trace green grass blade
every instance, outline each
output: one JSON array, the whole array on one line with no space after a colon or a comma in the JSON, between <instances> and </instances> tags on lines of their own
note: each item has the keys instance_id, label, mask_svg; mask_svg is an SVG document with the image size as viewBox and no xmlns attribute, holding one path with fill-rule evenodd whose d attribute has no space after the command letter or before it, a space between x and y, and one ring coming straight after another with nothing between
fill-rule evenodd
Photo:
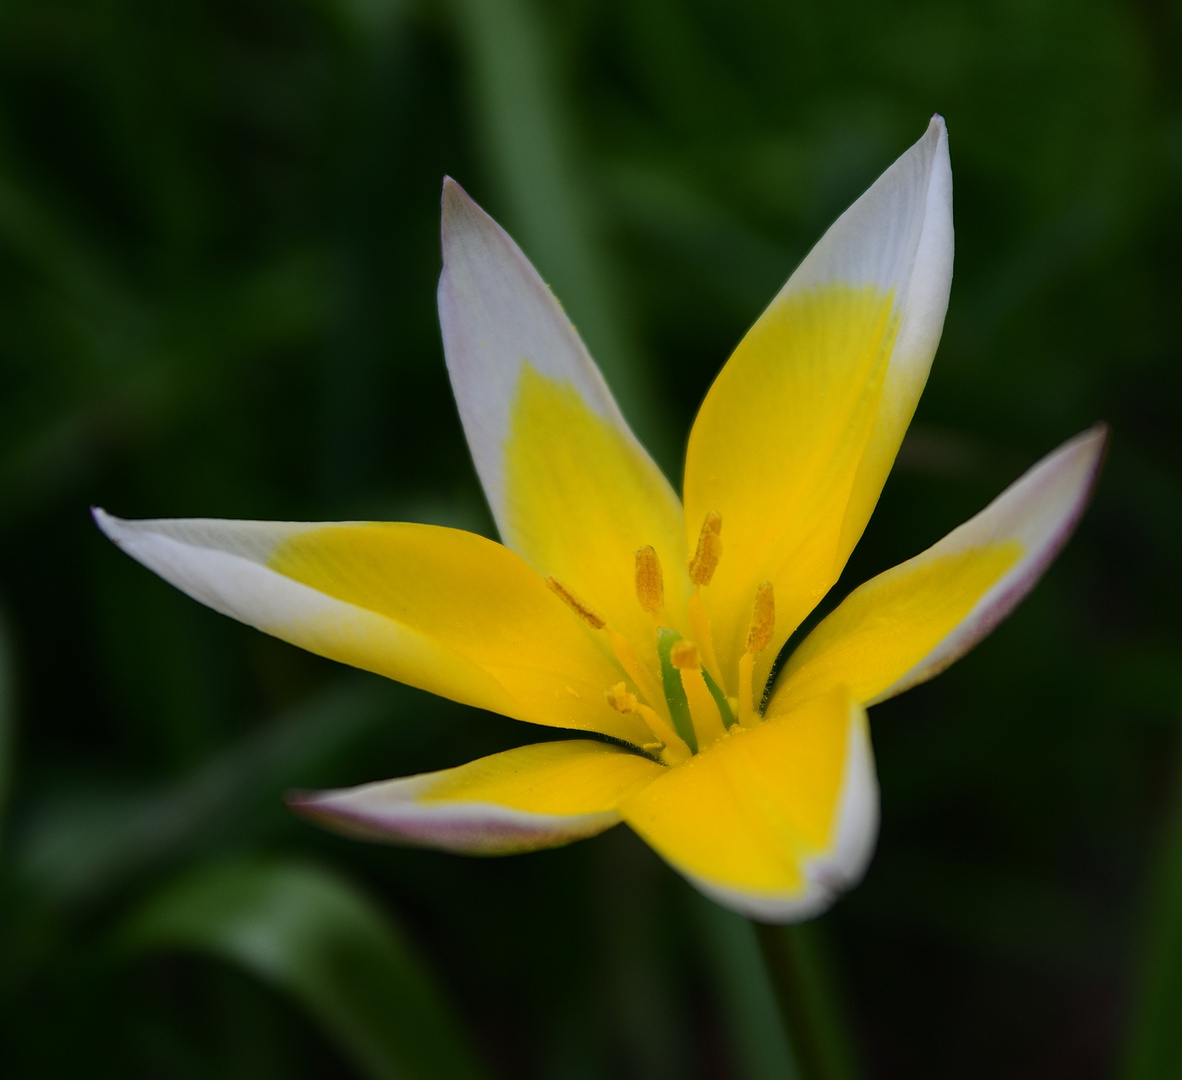
<instances>
[{"instance_id":1,"label":"green grass blade","mask_svg":"<svg viewBox=\"0 0 1182 1080\"><path fill-rule=\"evenodd\" d=\"M738 1080L800 1080L792 1049L782 1023L774 987L765 964L754 928L748 920L724 909L695 893L689 900L700 934L706 960L719 995L719 1006L728 1035Z\"/></svg>"},{"instance_id":2,"label":"green grass blade","mask_svg":"<svg viewBox=\"0 0 1182 1080\"><path fill-rule=\"evenodd\" d=\"M243 968L299 1002L368 1078L385 1080L473 1080L484 1075L433 982L409 950L391 920L344 879L327 870L303 863L245 860L202 867L162 889L133 916L120 937L121 944L134 953L162 949L194 950L213 955Z\"/></svg>"},{"instance_id":3,"label":"green grass blade","mask_svg":"<svg viewBox=\"0 0 1182 1080\"><path fill-rule=\"evenodd\" d=\"M1144 940L1141 976L1123 1068L1119 1074L1122 1080L1173 1080L1182 1074L1182 771L1180 767L1175 783L1175 804L1161 844Z\"/></svg>"},{"instance_id":4,"label":"green grass blade","mask_svg":"<svg viewBox=\"0 0 1182 1080\"><path fill-rule=\"evenodd\" d=\"M5 622L0 619L0 827L3 823L12 779L15 718L14 699L14 666L11 659L9 636Z\"/></svg>"}]
</instances>

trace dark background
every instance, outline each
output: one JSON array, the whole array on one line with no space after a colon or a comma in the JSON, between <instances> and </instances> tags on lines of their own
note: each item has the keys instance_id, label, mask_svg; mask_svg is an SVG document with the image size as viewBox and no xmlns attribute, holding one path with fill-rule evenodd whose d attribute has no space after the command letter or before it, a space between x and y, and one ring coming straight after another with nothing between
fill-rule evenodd
<instances>
[{"instance_id":1,"label":"dark background","mask_svg":"<svg viewBox=\"0 0 1182 1080\"><path fill-rule=\"evenodd\" d=\"M839 592L937 540L1063 439L1103 418L1114 430L1108 466L1077 536L1037 590L996 634L940 679L872 711L884 806L881 843L865 884L801 936L844 1058L833 1078L1182 1077L1182 822L1178 786L1182 662L1180 312L1182 293L1182 11L1168 0L934 0L910 3L665 0L168 0L9 0L0 7L0 615L3 619L0 880L0 1071L14 1077L251 1077L461 1076L465 1044L492 1078L682 1078L787 1076L751 929L698 899L625 829L560 851L487 862L350 843L289 817L281 792L439 768L537 738L539 732L336 667L219 617L178 594L103 541L86 514L92 502L123 515L418 520L491 530L446 381L435 313L440 178L451 173L514 234L570 310L640 434L674 478L695 409L728 352L827 224L921 133L934 109L948 118L956 192L957 266L944 338L911 434Z\"/></svg>"}]
</instances>

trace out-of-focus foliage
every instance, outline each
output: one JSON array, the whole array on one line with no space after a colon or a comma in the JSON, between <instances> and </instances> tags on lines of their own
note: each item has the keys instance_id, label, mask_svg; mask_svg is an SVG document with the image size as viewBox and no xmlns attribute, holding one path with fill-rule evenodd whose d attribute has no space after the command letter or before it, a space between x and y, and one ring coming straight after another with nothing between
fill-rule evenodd
<instances>
[{"instance_id":1,"label":"out-of-focus foliage","mask_svg":"<svg viewBox=\"0 0 1182 1080\"><path fill-rule=\"evenodd\" d=\"M200 868L167 885L132 916L121 936L123 947L131 951L183 947L223 957L288 993L304 1005L367 1075L387 1080L411 1077L470 1080L480 1076L459 1031L397 932L361 896L331 873L298 863L242 860Z\"/></svg>"},{"instance_id":2,"label":"out-of-focus foliage","mask_svg":"<svg viewBox=\"0 0 1182 1080\"><path fill-rule=\"evenodd\" d=\"M126 948L128 920L176 882L210 881L218 866L302 866L382 904L342 902L370 927L401 925L426 973L405 984L415 1007L456 1017L491 1077L766 1078L792 1069L750 931L710 912L626 832L520 859L482 861L351 844L288 817L279 798L285 787L344 784L449 765L534 738L526 728L340 669L224 620L177 594L105 543L86 518L89 502L128 516L201 515L305 519L405 518L490 530L447 387L434 312L440 177L450 172L512 231L564 299L634 422L674 478L693 411L729 350L824 227L941 111L949 122L956 186L957 268L946 332L916 423L868 532L836 593L932 543L1065 437L1103 417L1114 426L1111 457L1095 503L1075 540L1038 590L993 638L939 679L873 711L885 823L868 880L805 937L849 1035L844 1067L871 1077L1162 1078L1182 1076L1182 906L1178 884L1182 682L1182 424L1182 329L1182 11L1170 0L907 1L714 0L9 0L0 10L0 607L6 631L0 682L0 1064L5 1076L299 1078L380 1075L328 989L274 975L295 970L302 944L259 905L250 924L282 955L268 971L223 944L242 911L197 905L217 926L158 935L147 953Z\"/></svg>"}]
</instances>

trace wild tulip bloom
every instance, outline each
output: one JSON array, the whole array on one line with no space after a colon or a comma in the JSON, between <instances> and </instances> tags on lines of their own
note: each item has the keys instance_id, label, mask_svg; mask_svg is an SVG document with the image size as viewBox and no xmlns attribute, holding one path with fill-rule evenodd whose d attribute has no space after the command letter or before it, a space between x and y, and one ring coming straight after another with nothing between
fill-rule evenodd
<instances>
[{"instance_id":1,"label":"wild tulip bloom","mask_svg":"<svg viewBox=\"0 0 1182 1080\"><path fill-rule=\"evenodd\" d=\"M98 526L132 557L212 608L314 652L510 718L595 735L524 746L443 771L295 797L295 807L315 820L360 837L487 855L558 846L626 822L676 869L717 902L765 921L788 921L816 915L862 876L875 846L878 790L865 709L939 673L989 632L1031 588L1076 525L1096 476L1106 436L1098 427L1066 443L935 546L856 589L807 636L770 682L776 657L791 634L834 584L875 505L927 377L945 317L952 267L951 176L944 123L936 116L923 136L829 229L741 342L704 400L689 438L682 502L634 437L571 323L516 244L451 180L444 185L439 308L447 362L465 433L504 544L452 529L409 523L299 524L196 519L123 521L96 510Z\"/></svg>"}]
</instances>

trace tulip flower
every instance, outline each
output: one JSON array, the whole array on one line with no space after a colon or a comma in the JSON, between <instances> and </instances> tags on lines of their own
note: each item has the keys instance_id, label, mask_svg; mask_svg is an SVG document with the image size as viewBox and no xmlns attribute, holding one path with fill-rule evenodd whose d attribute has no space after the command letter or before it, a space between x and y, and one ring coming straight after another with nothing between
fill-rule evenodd
<instances>
[{"instance_id":1,"label":"tulip flower","mask_svg":"<svg viewBox=\"0 0 1182 1080\"><path fill-rule=\"evenodd\" d=\"M126 521L95 510L97 524L127 553L195 599L290 643L475 707L575 733L436 772L293 797L297 811L357 837L484 856L559 846L625 822L671 865L718 903L767 922L787 922L816 915L864 875L878 827L878 787L865 709L939 673L993 629L1034 585L1078 521L1098 472L1107 433L1099 426L1068 441L935 546L855 589L779 664L786 641L836 582L878 499L926 381L945 317L952 267L951 175L944 122L936 116L923 137L835 222L748 332L709 390L689 437L681 500L634 436L569 319L513 240L451 180L444 184L439 309L447 364L467 439L503 543L459 530L412 523L293 523L191 519Z\"/></svg>"}]
</instances>

